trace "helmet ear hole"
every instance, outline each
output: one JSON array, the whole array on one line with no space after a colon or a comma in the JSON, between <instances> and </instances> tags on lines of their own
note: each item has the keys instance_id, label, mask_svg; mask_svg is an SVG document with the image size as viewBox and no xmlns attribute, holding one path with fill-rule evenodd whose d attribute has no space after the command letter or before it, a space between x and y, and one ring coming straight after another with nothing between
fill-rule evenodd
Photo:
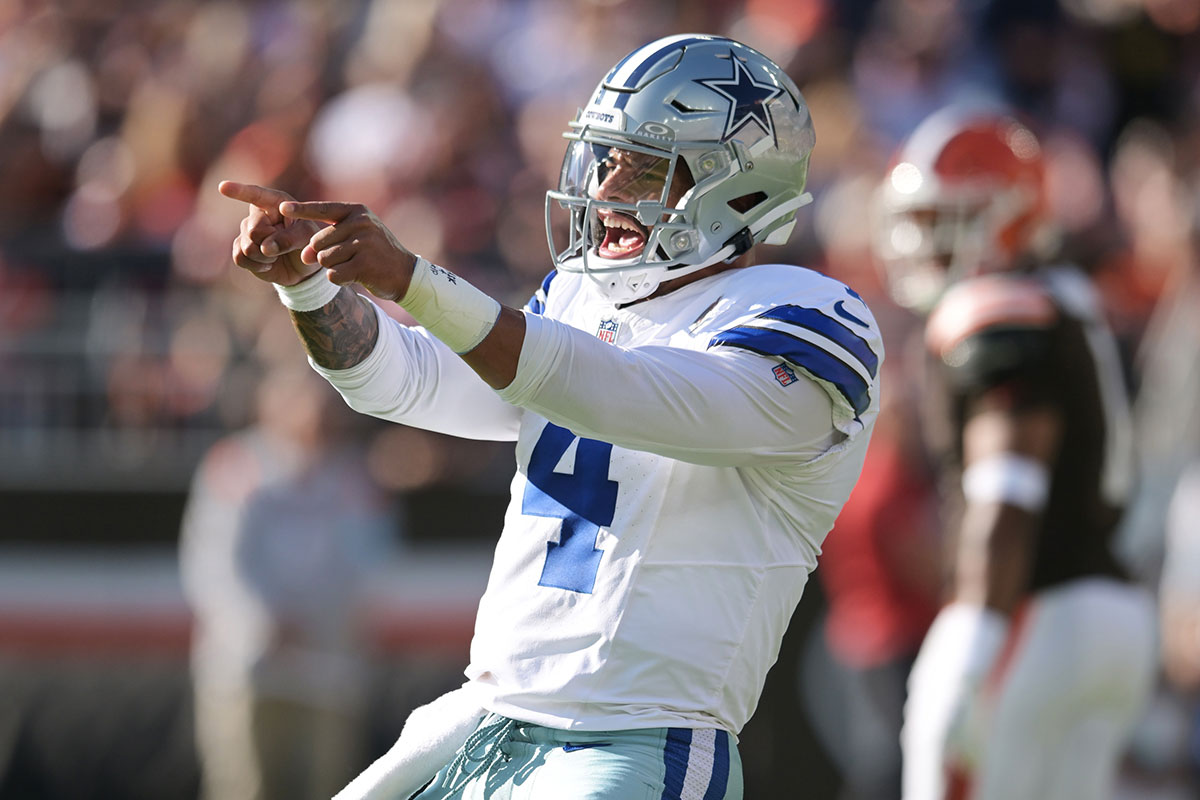
<instances>
[{"instance_id":1,"label":"helmet ear hole","mask_svg":"<svg viewBox=\"0 0 1200 800\"><path fill-rule=\"evenodd\" d=\"M728 201L727 204L733 210L743 214L749 211L767 199L767 194L761 190L734 198Z\"/></svg>"}]
</instances>

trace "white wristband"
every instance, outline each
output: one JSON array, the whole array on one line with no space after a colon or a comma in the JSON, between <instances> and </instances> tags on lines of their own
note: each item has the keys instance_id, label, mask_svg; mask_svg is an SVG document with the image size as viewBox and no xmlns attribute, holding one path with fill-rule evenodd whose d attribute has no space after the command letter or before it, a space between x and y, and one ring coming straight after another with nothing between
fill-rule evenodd
<instances>
[{"instance_id":1,"label":"white wristband","mask_svg":"<svg viewBox=\"0 0 1200 800\"><path fill-rule=\"evenodd\" d=\"M982 680L994 667L1007 640L1010 624L1009 619L994 609L961 601L951 603L942 609L927 633L923 646L953 654L949 657L941 659L943 664L948 666L948 662L956 662L956 666L942 677L948 684L960 674L974 680Z\"/></svg>"},{"instance_id":2,"label":"white wristband","mask_svg":"<svg viewBox=\"0 0 1200 800\"><path fill-rule=\"evenodd\" d=\"M490 333L502 308L497 301L458 276L418 256L409 288L399 303L423 326L458 354L463 354L475 348Z\"/></svg>"},{"instance_id":3,"label":"white wristband","mask_svg":"<svg viewBox=\"0 0 1200 800\"><path fill-rule=\"evenodd\" d=\"M1045 465L1035 459L1010 453L1002 453L984 458L965 468L962 477L962 489L967 500L984 503L1004 503L1021 508L1031 513L1039 513L1048 501L1051 479L1049 471Z\"/></svg>"},{"instance_id":4,"label":"white wristband","mask_svg":"<svg viewBox=\"0 0 1200 800\"><path fill-rule=\"evenodd\" d=\"M326 269L319 269L315 273L299 283L292 286L275 285L276 290L283 305L292 310L301 312L317 310L325 306L338 294L342 287L328 280Z\"/></svg>"}]
</instances>

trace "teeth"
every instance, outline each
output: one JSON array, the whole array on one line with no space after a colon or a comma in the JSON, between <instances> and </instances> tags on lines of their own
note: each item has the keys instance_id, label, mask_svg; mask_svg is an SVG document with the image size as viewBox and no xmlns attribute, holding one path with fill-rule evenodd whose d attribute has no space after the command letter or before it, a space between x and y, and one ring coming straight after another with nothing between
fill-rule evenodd
<instances>
[{"instance_id":1,"label":"teeth","mask_svg":"<svg viewBox=\"0 0 1200 800\"><path fill-rule=\"evenodd\" d=\"M636 232L640 233L643 229L638 223L622 214L606 214L601 217L602 224L608 228L614 228Z\"/></svg>"},{"instance_id":2,"label":"teeth","mask_svg":"<svg viewBox=\"0 0 1200 800\"><path fill-rule=\"evenodd\" d=\"M597 248L598 255L608 258L626 258L642 251L646 238L646 229L639 225L636 220L624 214L613 212L600 212L598 221L605 231L602 242Z\"/></svg>"}]
</instances>

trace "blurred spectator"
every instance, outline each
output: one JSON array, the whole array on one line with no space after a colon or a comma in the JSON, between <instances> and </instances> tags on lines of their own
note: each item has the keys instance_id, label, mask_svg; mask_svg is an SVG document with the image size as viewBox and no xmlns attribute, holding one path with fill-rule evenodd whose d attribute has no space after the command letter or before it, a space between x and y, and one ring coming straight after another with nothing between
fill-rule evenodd
<instances>
[{"instance_id":1,"label":"blurred spectator","mask_svg":"<svg viewBox=\"0 0 1200 800\"><path fill-rule=\"evenodd\" d=\"M1110 318L1128 352L1134 352L1164 291L1178 283L1190 267L1190 239L1195 200L1182 183L1178 171L1174 143L1170 134L1163 126L1145 119L1137 119L1124 129L1117 141L1109 172L1115 214L1124 236L1126 246L1112 250L1097 267L1096 279L1107 303Z\"/></svg>"},{"instance_id":2,"label":"blurred spectator","mask_svg":"<svg viewBox=\"0 0 1200 800\"><path fill-rule=\"evenodd\" d=\"M1173 275L1147 323L1136 361L1140 380L1134 410L1141 478L1130 512L1124 522L1121 541L1123 553L1147 585L1157 586L1163 564L1167 511L1178 481L1186 466L1200 457L1200 314L1200 264L1185 250L1180 271Z\"/></svg>"},{"instance_id":3,"label":"blurred spectator","mask_svg":"<svg viewBox=\"0 0 1200 800\"><path fill-rule=\"evenodd\" d=\"M860 209L871 205L878 176L852 167L867 160L860 144L854 153L854 136L844 136L838 143L853 153L838 179L816 203L816 229L826 258L822 268L856 288L876 314L887 349L883 378L886 389L861 477L825 543L817 573L829 605L822 623L811 632L802 664L802 696L822 745L840 772L843 800L899 800L901 761L899 740L908 674L921 641L938 608L942 590L941 541L933 474L921 440L920 394L923 359L920 340L921 319L888 298L871 245L871 230L862 224Z\"/></svg>"},{"instance_id":4,"label":"blurred spectator","mask_svg":"<svg viewBox=\"0 0 1200 800\"><path fill-rule=\"evenodd\" d=\"M973 4L951 2L947 0L879 0L873 8L870 24L856 47L851 69L856 91L873 128L882 133L890 148L912 130L926 116L942 106L953 103L972 103L1000 97L997 65L986 58L978 45L969 15Z\"/></svg>"},{"instance_id":5,"label":"blurred spectator","mask_svg":"<svg viewBox=\"0 0 1200 800\"><path fill-rule=\"evenodd\" d=\"M1170 688L1185 700L1189 714L1184 740L1186 744L1183 762L1192 791L1200 791L1200 459L1189 464L1179 481L1170 506L1166 534L1166 554L1160 589L1160 603L1164 673Z\"/></svg>"},{"instance_id":6,"label":"blurred spectator","mask_svg":"<svg viewBox=\"0 0 1200 800\"><path fill-rule=\"evenodd\" d=\"M1164 286L1147 324L1136 358L1141 380L1135 410L1142 480L1122 533L1123 552L1146 585L1158 588L1162 673L1155 704L1139 726L1131 755L1129 780L1134 791L1169 798L1191 798L1200 793L1200 535L1200 315L1200 266L1196 260L1200 218L1196 178L1200 173L1200 119L1192 118L1176 132L1173 142L1158 138L1159 151L1177 152L1170 172L1152 171L1149 181L1173 192L1173 197L1159 197L1157 229L1171 232L1172 246L1160 248L1169 258L1170 269L1163 276Z\"/></svg>"},{"instance_id":7,"label":"blurred spectator","mask_svg":"<svg viewBox=\"0 0 1200 800\"><path fill-rule=\"evenodd\" d=\"M1200 460L1189 465L1179 481L1171 503L1166 534L1167 546L1161 589L1164 662L1167 678L1182 691L1192 694L1200 693Z\"/></svg>"},{"instance_id":8,"label":"blurred spectator","mask_svg":"<svg viewBox=\"0 0 1200 800\"><path fill-rule=\"evenodd\" d=\"M391 509L367 476L360 453L337 439L334 410L344 410L331 390L303 364L271 367L259 391L260 423L217 442L200 464L184 518L180 554L185 590L196 619L193 655L197 743L202 765L204 796L213 800L266 800L329 797L347 782L361 764L368 684L366 650L359 607L365 574L388 550L396 523Z\"/></svg>"},{"instance_id":9,"label":"blurred spectator","mask_svg":"<svg viewBox=\"0 0 1200 800\"><path fill-rule=\"evenodd\" d=\"M821 563L817 571L829 605L823 624L813 631L804 665L804 697L819 737L841 774L844 800L900 800L901 755L899 741L908 674L923 637L938 608L941 592L938 526L933 482L922 452L910 380L906 381L897 348L889 352L885 373L891 393L880 414L860 480L824 544Z\"/></svg>"}]
</instances>

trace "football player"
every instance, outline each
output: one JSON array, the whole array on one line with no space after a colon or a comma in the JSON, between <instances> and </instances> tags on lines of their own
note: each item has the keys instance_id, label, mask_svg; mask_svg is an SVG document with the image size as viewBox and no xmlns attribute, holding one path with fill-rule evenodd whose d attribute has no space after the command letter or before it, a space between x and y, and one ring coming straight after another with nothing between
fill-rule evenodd
<instances>
[{"instance_id":1,"label":"football player","mask_svg":"<svg viewBox=\"0 0 1200 800\"><path fill-rule=\"evenodd\" d=\"M359 412L465 437L516 441L517 470L488 585L479 606L465 686L411 717L395 748L343 792L344 797L403 797L427 783L420 798L740 798L743 792L736 736L751 715L825 536L858 476L877 410L882 346L872 313L853 290L817 272L785 264L752 265L755 245L786 242L801 205L815 132L798 88L775 63L742 43L707 35L679 35L640 47L614 66L570 125L559 187L547 194L547 227L555 267L523 310L503 306L453 273L410 252L363 206L296 201L276 190L224 182L222 193L251 204L232 253L237 264L276 285L315 366ZM403 327L343 284L353 281L407 309L421 326Z\"/></svg>"},{"instance_id":2,"label":"football player","mask_svg":"<svg viewBox=\"0 0 1200 800\"><path fill-rule=\"evenodd\" d=\"M911 674L902 735L904 799L1095 800L1111 795L1122 746L1152 686L1154 611L1147 593L1129 582L1110 547L1131 483L1131 441L1125 385L1115 344L1090 281L1079 269L1039 258L1046 213L1041 145L1030 129L1006 114L951 108L927 118L903 145L883 183L879 245L892 293L902 303L929 312L924 339L932 362L926 408L948 503L949 597L929 630Z\"/></svg>"}]
</instances>

